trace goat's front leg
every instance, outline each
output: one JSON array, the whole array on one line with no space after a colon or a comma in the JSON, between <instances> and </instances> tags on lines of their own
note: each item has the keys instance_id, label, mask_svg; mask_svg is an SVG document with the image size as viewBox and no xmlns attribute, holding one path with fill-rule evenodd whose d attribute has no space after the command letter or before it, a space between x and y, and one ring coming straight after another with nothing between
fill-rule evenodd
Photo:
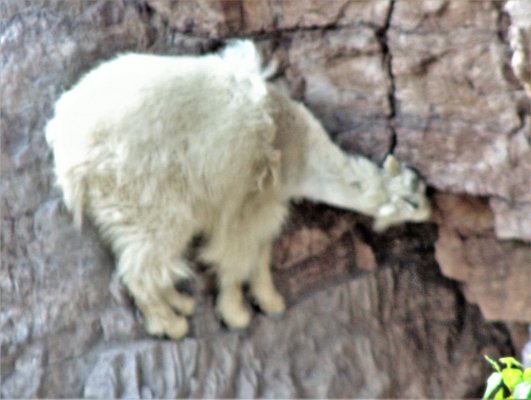
<instances>
[{"instance_id":1,"label":"goat's front leg","mask_svg":"<svg viewBox=\"0 0 531 400\"><path fill-rule=\"evenodd\" d=\"M220 276L218 280L218 287L219 291L216 303L216 312L229 329L236 330L243 330L247 328L251 320L251 313L249 309L245 304L242 289L243 280L239 279L233 279L232 277L224 276Z\"/></svg>"},{"instance_id":2,"label":"goat's front leg","mask_svg":"<svg viewBox=\"0 0 531 400\"><path fill-rule=\"evenodd\" d=\"M283 313L286 307L283 297L279 294L274 285L271 273L271 259L272 243L268 243L261 246L259 250L259 257L258 262L250 278L250 294L253 300L260 309L265 313L269 315L279 315Z\"/></svg>"},{"instance_id":3,"label":"goat's front leg","mask_svg":"<svg viewBox=\"0 0 531 400\"><path fill-rule=\"evenodd\" d=\"M200 256L201 260L213 266L216 270L217 278L218 293L216 303L216 312L229 329L236 330L242 330L248 327L251 320L251 314L250 310L244 302L244 298L242 290L243 284L248 280L255 261L258 246L248 242L245 242L245 238L240 238L235 235L222 234L213 236L209 241L208 245L204 248Z\"/></svg>"}]
</instances>

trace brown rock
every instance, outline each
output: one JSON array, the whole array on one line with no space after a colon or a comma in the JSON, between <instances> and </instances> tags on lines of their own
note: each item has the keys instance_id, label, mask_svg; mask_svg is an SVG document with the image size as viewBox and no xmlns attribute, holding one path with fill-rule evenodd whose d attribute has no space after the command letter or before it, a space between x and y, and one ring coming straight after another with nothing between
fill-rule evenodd
<instances>
[{"instance_id":1,"label":"brown rock","mask_svg":"<svg viewBox=\"0 0 531 400\"><path fill-rule=\"evenodd\" d=\"M455 2L451 0L412 0L405 2L397 2L393 14L392 27L408 32L417 34L434 33L446 33L456 29L478 29L495 26L498 17L497 8L502 2L496 1L487 1L467 3L463 2Z\"/></svg>"},{"instance_id":2,"label":"brown rock","mask_svg":"<svg viewBox=\"0 0 531 400\"><path fill-rule=\"evenodd\" d=\"M495 207L497 230L502 236L530 240L523 226L508 222L516 213L523 217L522 225L531 225L531 214L517 212L528 208L531 183L531 149L529 138L530 101L523 88L507 69L509 44L503 33L506 29L500 2L455 2L442 0L397 2L388 35L394 76L397 144L396 151L401 157L419 168L430 184L440 190L494 197L501 201ZM521 14L515 19L515 26L521 27L526 17ZM511 204L504 208L500 203ZM514 210L506 210L514 205Z\"/></svg>"},{"instance_id":3,"label":"brown rock","mask_svg":"<svg viewBox=\"0 0 531 400\"><path fill-rule=\"evenodd\" d=\"M277 284L282 291L292 302L320 288L326 287L332 283L348 279L356 267L352 257L355 247L352 230L355 222L350 218L339 218L339 215L330 211L326 211L324 207L319 207L323 213L320 213L308 203L303 203L292 215L284 233L275 246L273 261L274 268L277 272Z\"/></svg>"},{"instance_id":4,"label":"brown rock","mask_svg":"<svg viewBox=\"0 0 531 400\"><path fill-rule=\"evenodd\" d=\"M495 218L496 236L502 239L523 239L531 242L531 224L529 224L529 217L531 214L531 202L527 203L510 203L502 199L496 198L492 198L490 202L492 208L495 214Z\"/></svg>"},{"instance_id":5,"label":"brown rock","mask_svg":"<svg viewBox=\"0 0 531 400\"><path fill-rule=\"evenodd\" d=\"M509 28L509 39L512 51L511 64L513 71L516 76L524 86L531 97L531 60L530 56L531 42L531 7L530 3L524 0L509 0L504 4L504 9L509 15L511 19L511 25Z\"/></svg>"},{"instance_id":6,"label":"brown rock","mask_svg":"<svg viewBox=\"0 0 531 400\"><path fill-rule=\"evenodd\" d=\"M360 238L356 235L353 235L353 241L356 260L356 265L359 269L370 272L375 271L378 265L376 259L376 257L372 248Z\"/></svg>"},{"instance_id":7,"label":"brown rock","mask_svg":"<svg viewBox=\"0 0 531 400\"><path fill-rule=\"evenodd\" d=\"M444 194L435 195L434 201L437 207L437 211L434 218L439 225L443 226L447 229L453 230L463 237L481 235L487 235L492 232L493 224L493 214L487 202L483 199L475 197Z\"/></svg>"},{"instance_id":8,"label":"brown rock","mask_svg":"<svg viewBox=\"0 0 531 400\"><path fill-rule=\"evenodd\" d=\"M363 22L368 24L383 25L388 12L389 0L331 0L324 3L318 0L275 0L266 2L251 0L203 0L191 2L171 2L160 0L148 0L148 5L158 12L172 28L182 33L189 33L209 37L224 37L242 33L247 34L299 29L339 27Z\"/></svg>"},{"instance_id":9,"label":"brown rock","mask_svg":"<svg viewBox=\"0 0 531 400\"><path fill-rule=\"evenodd\" d=\"M276 0L271 2L274 12L274 19L277 23L276 29L310 28L342 26L352 24L358 24L361 22L383 25L385 19L389 8L389 2L385 0L378 0L374 1L366 0L359 1L345 0L334 0L324 3L318 0Z\"/></svg>"},{"instance_id":10,"label":"brown rock","mask_svg":"<svg viewBox=\"0 0 531 400\"><path fill-rule=\"evenodd\" d=\"M278 269L288 269L310 257L317 255L323 252L333 243L332 238L327 237L326 233L318 229L308 229L304 227L290 235L284 235L280 240L276 248L276 263Z\"/></svg>"},{"instance_id":11,"label":"brown rock","mask_svg":"<svg viewBox=\"0 0 531 400\"><path fill-rule=\"evenodd\" d=\"M524 322L531 320L531 294L529 290L531 271L531 248L530 244L501 243L493 237L480 239L470 239L465 248L466 258L472 267L472 276L465 286L465 294L470 302L477 303L486 319L490 320Z\"/></svg>"},{"instance_id":12,"label":"brown rock","mask_svg":"<svg viewBox=\"0 0 531 400\"><path fill-rule=\"evenodd\" d=\"M256 32L301 29L326 28L358 25L362 23L382 26L385 22L390 3L386 0L363 0L359 1L345 0L332 0L325 3L317 0L275 0L268 2L256 2L252 0L243 0L245 26L248 32Z\"/></svg>"},{"instance_id":13,"label":"brown rock","mask_svg":"<svg viewBox=\"0 0 531 400\"><path fill-rule=\"evenodd\" d=\"M200 35L206 37L215 37L226 36L242 30L242 13L240 1L223 0L215 1L208 0L188 1L178 1L148 0L147 4L173 29L181 33L187 33Z\"/></svg>"},{"instance_id":14,"label":"brown rock","mask_svg":"<svg viewBox=\"0 0 531 400\"><path fill-rule=\"evenodd\" d=\"M435 245L435 256L444 274L463 283L464 291L468 301L478 304L487 319L521 322L529 321L531 317L531 293L529 289L531 282L531 245L517 242L502 242L496 239L493 229L493 216L486 202L468 198L450 195L438 195L435 200L440 213L437 217L439 225L439 237Z\"/></svg>"},{"instance_id":15,"label":"brown rock","mask_svg":"<svg viewBox=\"0 0 531 400\"><path fill-rule=\"evenodd\" d=\"M529 202L528 135L524 128L528 113L517 78L510 78L502 67L510 58L497 3L434 0L418 2L381 0L292 1L117 1L63 2L5 0L0 6L1 97L0 195L2 207L0 289L0 397L96 397L478 397L489 370L481 355L509 354L512 350L506 331L484 321L476 308L466 303L457 284L441 276L433 254L437 228L432 225L405 225L378 236L370 230L370 219L321 206L299 203L275 249L275 278L292 305L281 319L256 316L247 335L223 331L214 315L212 291L202 278L190 285L199 300L199 311L191 320L192 334L180 343L147 337L136 309L112 275L114 261L92 226L76 231L53 185L51 154L44 141L43 128L59 95L74 84L84 72L119 52L136 51L170 54L199 54L219 47L221 38L254 34L261 47L281 62L277 80L311 108L343 146L381 160L394 141L392 126L396 125L399 154L419 167L436 189L493 195L494 221L500 235L525 236L525 204ZM444 197L437 199L440 210L437 256L445 273L463 281L466 293L490 318L529 319L523 304L528 303L528 254L522 242L500 242L493 236L493 219L485 201Z\"/></svg>"},{"instance_id":16,"label":"brown rock","mask_svg":"<svg viewBox=\"0 0 531 400\"><path fill-rule=\"evenodd\" d=\"M387 129L387 120L391 112L387 94L390 83L382 58L380 45L375 29L364 26L351 28L347 27L340 30L315 31L295 33L289 43L286 75L291 85L301 86L300 95L304 103L317 115L327 130L333 135L337 135L340 143L346 148L382 160L390 147L390 133Z\"/></svg>"}]
</instances>

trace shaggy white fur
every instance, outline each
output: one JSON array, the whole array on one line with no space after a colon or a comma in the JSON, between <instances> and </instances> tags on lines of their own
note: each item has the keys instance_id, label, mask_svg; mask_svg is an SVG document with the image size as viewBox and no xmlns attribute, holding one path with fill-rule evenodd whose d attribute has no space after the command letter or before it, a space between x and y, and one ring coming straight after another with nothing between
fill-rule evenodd
<instances>
[{"instance_id":1,"label":"shaggy white fur","mask_svg":"<svg viewBox=\"0 0 531 400\"><path fill-rule=\"evenodd\" d=\"M429 217L430 207L424 194L425 188L414 172L399 165L393 157L388 158L382 170L366 158L345 154L333 144L319 123L304 106L292 100L266 81L258 54L252 42L240 40L220 54L197 57L174 57L134 54L122 55L93 69L57 101L54 117L46 127L47 139L54 151L57 182L63 190L65 202L80 225L83 213L91 217L116 254L119 274L142 312L148 332L178 339L187 333L188 325L185 317L193 312L195 304L192 298L175 290L174 281L190 276L191 272L183 255L192 237L202 233L207 241L199 256L216 270L219 288L216 310L230 328L241 329L249 324L251 315L243 300L242 283L249 282L251 296L266 314L279 314L285 310L284 300L274 287L270 271L271 246L287 215L289 199L303 197L374 216L377 230L404 221L424 221Z\"/></svg>"}]
</instances>

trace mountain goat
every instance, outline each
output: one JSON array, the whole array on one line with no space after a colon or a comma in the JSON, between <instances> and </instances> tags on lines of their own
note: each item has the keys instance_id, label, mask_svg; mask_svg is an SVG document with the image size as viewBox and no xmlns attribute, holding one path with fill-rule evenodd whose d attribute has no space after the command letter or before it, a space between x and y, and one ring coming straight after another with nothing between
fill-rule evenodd
<instances>
[{"instance_id":1,"label":"mountain goat","mask_svg":"<svg viewBox=\"0 0 531 400\"><path fill-rule=\"evenodd\" d=\"M175 281L193 274L183 256L191 238L201 233L207 240L200 250L200 259L214 267L219 291L215 310L230 329L243 329L249 325L251 314L243 299L242 284L248 283L250 296L265 314L281 314L285 308L284 300L274 287L270 270L271 247L286 218L290 199L305 198L374 216L376 230L404 221L425 221L431 213L424 186L413 171L400 165L391 155L381 169L366 158L346 154L333 144L320 124L302 104L292 100L266 80L260 67L260 58L251 41L239 41L218 54L199 56L166 56L125 54L103 64L90 72L58 100L54 116L46 126L46 138L53 149L57 182L63 191L65 203L80 225L83 213L91 218L116 255L118 273L142 312L147 332L179 339L189 331L186 316L193 314L195 303L192 297L176 290Z\"/></svg>"}]
</instances>

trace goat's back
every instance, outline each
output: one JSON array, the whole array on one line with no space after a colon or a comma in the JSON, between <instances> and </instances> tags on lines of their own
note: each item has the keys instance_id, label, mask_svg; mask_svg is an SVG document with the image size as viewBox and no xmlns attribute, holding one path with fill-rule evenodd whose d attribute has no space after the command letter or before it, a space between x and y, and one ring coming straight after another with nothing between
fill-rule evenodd
<instances>
[{"instance_id":1,"label":"goat's back","mask_svg":"<svg viewBox=\"0 0 531 400\"><path fill-rule=\"evenodd\" d=\"M54 150L56 176L64 191L67 205L78 215L85 206L92 215L106 207L128 209L151 214L167 212L173 208L183 213L191 213L191 204L196 211L202 206L215 210L230 201L236 204L257 188L271 167L275 126L266 110L267 88L261 76L251 70L233 69L233 64L218 56L190 57L169 57L149 55L126 54L103 64L84 76L79 83L61 97L57 103L54 117L47 126L47 138Z\"/></svg>"}]
</instances>

